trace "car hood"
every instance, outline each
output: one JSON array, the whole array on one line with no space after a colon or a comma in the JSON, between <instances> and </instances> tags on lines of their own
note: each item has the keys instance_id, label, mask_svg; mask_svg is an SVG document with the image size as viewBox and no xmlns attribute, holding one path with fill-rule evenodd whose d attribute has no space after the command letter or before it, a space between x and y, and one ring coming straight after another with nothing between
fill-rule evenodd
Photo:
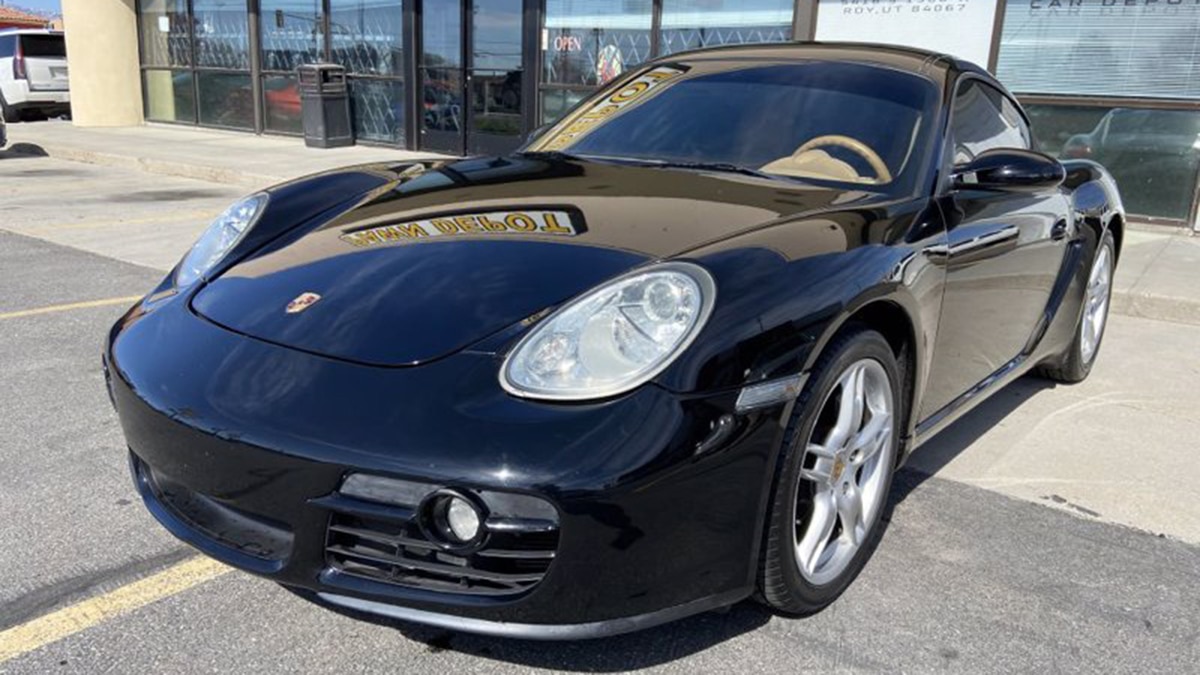
<instances>
[{"instance_id":1,"label":"car hood","mask_svg":"<svg viewBox=\"0 0 1200 675\"><path fill-rule=\"evenodd\" d=\"M333 219L284 237L227 270L195 295L192 307L203 316L234 331L298 349L372 365L397 366L414 365L449 355L641 264L733 237L745 230L798 215L879 199L878 195L744 176L579 161L513 157L465 160L413 167Z\"/></svg>"}]
</instances>

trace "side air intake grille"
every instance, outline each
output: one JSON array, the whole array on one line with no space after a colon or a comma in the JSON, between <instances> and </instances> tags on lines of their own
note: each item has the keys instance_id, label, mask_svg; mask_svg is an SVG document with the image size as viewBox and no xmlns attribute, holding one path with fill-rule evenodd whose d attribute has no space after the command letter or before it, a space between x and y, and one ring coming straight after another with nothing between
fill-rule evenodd
<instances>
[{"instance_id":1,"label":"side air intake grille","mask_svg":"<svg viewBox=\"0 0 1200 675\"><path fill-rule=\"evenodd\" d=\"M394 585L451 593L494 596L516 595L531 589L543 579L554 559L559 537L557 513L547 502L533 497L486 491L471 493L489 508L484 524L485 534L476 544L465 549L457 549L433 538L426 527L421 526L420 505L386 504L346 496L343 491L320 501L331 512L326 541L327 565L341 573ZM435 485L422 490L428 493L437 490ZM413 501L412 495L404 495L405 501Z\"/></svg>"}]
</instances>

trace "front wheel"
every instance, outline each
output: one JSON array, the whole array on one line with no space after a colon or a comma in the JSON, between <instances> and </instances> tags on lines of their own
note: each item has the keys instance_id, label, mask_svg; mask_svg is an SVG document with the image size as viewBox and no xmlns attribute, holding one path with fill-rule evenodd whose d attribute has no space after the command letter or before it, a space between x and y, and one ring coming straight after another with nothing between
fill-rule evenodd
<instances>
[{"instance_id":1,"label":"front wheel","mask_svg":"<svg viewBox=\"0 0 1200 675\"><path fill-rule=\"evenodd\" d=\"M835 600L864 566L883 532L881 524L898 452L900 412L899 368L888 342L874 330L858 329L835 339L813 369L808 386L797 402L785 440L767 525L767 539L759 575L760 598L777 611L801 615L816 612Z\"/></svg>"}]
</instances>

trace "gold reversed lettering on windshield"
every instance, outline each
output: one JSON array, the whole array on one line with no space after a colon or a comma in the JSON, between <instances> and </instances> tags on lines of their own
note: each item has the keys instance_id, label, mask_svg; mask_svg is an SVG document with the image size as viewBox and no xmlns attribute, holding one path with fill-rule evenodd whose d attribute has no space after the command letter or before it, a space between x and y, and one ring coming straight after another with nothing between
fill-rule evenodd
<instances>
[{"instance_id":1,"label":"gold reversed lettering on windshield","mask_svg":"<svg viewBox=\"0 0 1200 675\"><path fill-rule=\"evenodd\" d=\"M394 243L448 236L474 236L513 233L538 234L558 236L573 236L579 233L568 212L553 210L534 210L530 211L501 211L473 214L452 215L373 227L340 235L340 239L356 247L370 247Z\"/></svg>"},{"instance_id":2,"label":"gold reversed lettering on windshield","mask_svg":"<svg viewBox=\"0 0 1200 675\"><path fill-rule=\"evenodd\" d=\"M660 66L640 75L627 83L611 95L598 102L585 112L573 119L569 125L548 138L535 149L543 151L554 151L566 148L607 118L632 105L649 98L650 94L663 84L686 72L685 68Z\"/></svg>"}]
</instances>

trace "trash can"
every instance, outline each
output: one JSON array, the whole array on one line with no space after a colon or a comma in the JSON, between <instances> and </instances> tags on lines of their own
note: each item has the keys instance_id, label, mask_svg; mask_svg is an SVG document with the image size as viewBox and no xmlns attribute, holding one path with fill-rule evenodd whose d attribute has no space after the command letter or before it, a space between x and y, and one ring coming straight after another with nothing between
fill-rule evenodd
<instances>
[{"instance_id":1,"label":"trash can","mask_svg":"<svg viewBox=\"0 0 1200 675\"><path fill-rule=\"evenodd\" d=\"M330 148L353 145L354 138L351 120L349 97L345 68L337 64L317 63L300 66L297 72L301 99L303 127L305 142L308 147Z\"/></svg>"}]
</instances>

